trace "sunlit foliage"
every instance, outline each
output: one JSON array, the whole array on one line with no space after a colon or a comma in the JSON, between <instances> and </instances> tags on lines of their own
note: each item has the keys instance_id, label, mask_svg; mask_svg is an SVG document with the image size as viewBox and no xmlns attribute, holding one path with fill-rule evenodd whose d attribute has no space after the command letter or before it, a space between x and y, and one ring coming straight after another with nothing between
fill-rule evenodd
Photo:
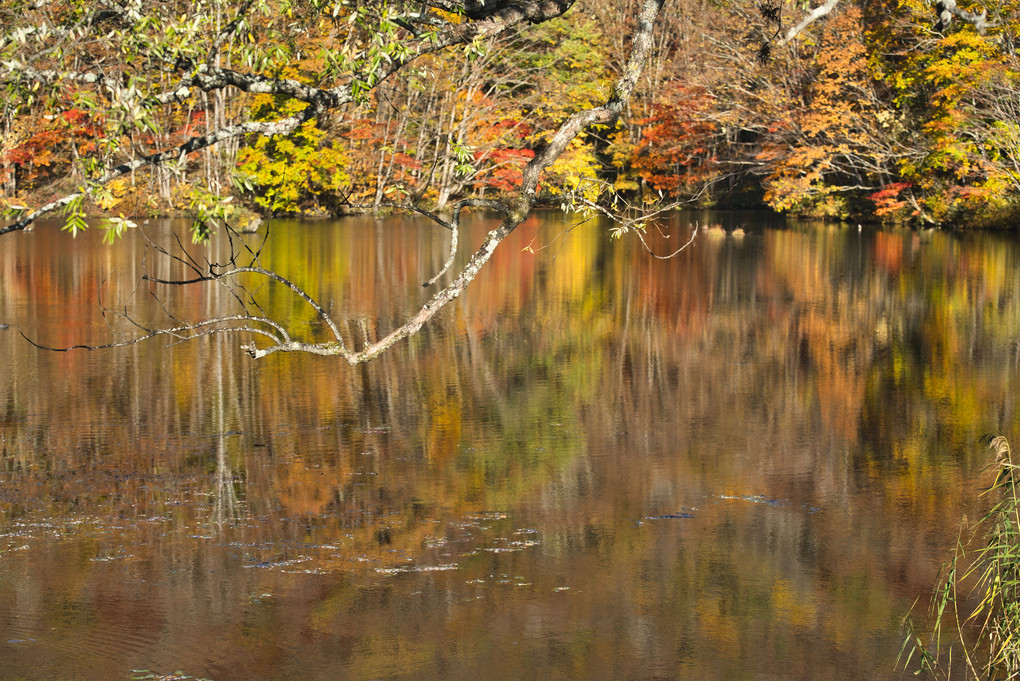
<instances>
[{"instance_id":1,"label":"sunlit foliage","mask_svg":"<svg viewBox=\"0 0 1020 681\"><path fill-rule=\"evenodd\" d=\"M174 79L143 67L146 58L166 58L166 40L180 42L176 66L199 65L215 48L219 62L238 71L272 73L305 85L351 87L351 102L314 121L296 125L286 140L246 135L132 175L118 205L135 213L186 210L196 181L212 194L236 193L262 213L334 213L408 200L441 208L461 198L497 198L519 187L521 170L569 115L605 99L621 69L633 26L633 4L585 0L557 19L420 57L399 79L380 76L410 48L401 13L415 9L413 3L258 0L229 39L214 48L216 30L231 18L229 3L211 2L205 14L193 17L173 11L137 12L111 25L111 34L90 47L78 81L8 77L0 124L0 199L9 207L36 204L55 190L81 189L87 198L65 207L71 227L80 226L82 212L102 208L102 169L225 126L301 114L302 106L246 96L231 86L208 92L185 88L170 98ZM640 202L687 199L723 205L757 203L791 214L932 224L985 225L1008 223L1020 205L1020 67L1014 47L1018 28L1015 2L989 6L989 24L978 28L960 20L933 31L931 4L925 0L888 0L870 5L849 0L784 44L771 44L768 64L760 63L758 30L785 31L805 10L790 3L769 3L764 15L752 6L709 7L698 0L685 0L662 21L651 62L623 118L610 129L593 129L577 140L540 183L539 197L559 205L567 195L591 202L621 197ZM59 48L21 63L26 50L54 42L36 30L5 37L0 53L12 74L27 67L53 72L70 67ZM52 32L87 17L87 3L64 3L28 10L34 22ZM102 77L92 67L113 59L129 64L119 81L97 89L79 79ZM467 16L445 13L456 24Z\"/></svg>"},{"instance_id":2,"label":"sunlit foliage","mask_svg":"<svg viewBox=\"0 0 1020 681\"><path fill-rule=\"evenodd\" d=\"M290 136L281 138L257 137L250 146L241 147L238 152L238 168L252 186L252 200L259 206L273 213L321 212L323 198L333 201L348 183L346 154L339 140L325 141L326 133L311 120L303 124ZM280 110L275 110L268 94L254 112L255 118L264 117L267 110L272 112L272 117L295 114L302 107L300 103L289 102Z\"/></svg>"}]
</instances>

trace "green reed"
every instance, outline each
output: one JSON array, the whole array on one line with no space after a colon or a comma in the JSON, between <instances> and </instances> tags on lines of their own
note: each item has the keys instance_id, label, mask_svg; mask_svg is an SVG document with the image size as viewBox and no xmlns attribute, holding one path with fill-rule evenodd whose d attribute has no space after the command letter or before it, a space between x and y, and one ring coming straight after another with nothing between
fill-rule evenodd
<instances>
[{"instance_id":1,"label":"green reed","mask_svg":"<svg viewBox=\"0 0 1020 681\"><path fill-rule=\"evenodd\" d=\"M984 517L972 526L962 528L952 557L940 572L928 613L932 629L927 635L917 633L908 617L905 623L909 631L900 655L905 668L911 668L911 661L916 661L915 674L936 679L946 679L962 675L967 679L990 681L1020 678L1020 501L1017 488L1019 474L1013 461L1009 443L1004 436L987 436L984 440L995 454L994 483L984 492L994 500L994 504Z\"/></svg>"}]
</instances>

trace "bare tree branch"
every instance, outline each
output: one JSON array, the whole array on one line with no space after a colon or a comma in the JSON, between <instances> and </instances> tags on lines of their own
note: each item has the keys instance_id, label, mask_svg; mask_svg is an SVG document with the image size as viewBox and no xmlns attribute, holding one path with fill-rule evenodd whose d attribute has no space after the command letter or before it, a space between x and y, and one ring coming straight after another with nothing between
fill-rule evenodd
<instances>
[{"instance_id":1,"label":"bare tree branch","mask_svg":"<svg viewBox=\"0 0 1020 681\"><path fill-rule=\"evenodd\" d=\"M782 39L777 44L783 45L791 41L809 26L821 18L826 16L832 12L841 0L827 0L825 3L815 8L811 11L799 22L788 30Z\"/></svg>"},{"instance_id":2,"label":"bare tree branch","mask_svg":"<svg viewBox=\"0 0 1020 681\"><path fill-rule=\"evenodd\" d=\"M972 24L979 33L984 33L986 29L997 27L999 22L988 22L987 17L987 9L982 9L981 15L975 14L962 9L957 6L956 0L937 0L935 6L938 19L933 27L935 31L941 32L948 28L954 17L958 18L967 23Z\"/></svg>"},{"instance_id":3,"label":"bare tree branch","mask_svg":"<svg viewBox=\"0 0 1020 681\"><path fill-rule=\"evenodd\" d=\"M464 207L470 206L491 208L500 211L506 216L508 212L507 206L501 202L481 199L464 199L455 204L452 222L448 224L452 233L448 259L437 274L423 284L424 289L431 286L450 269L454 262L457 251L460 220L460 214Z\"/></svg>"},{"instance_id":4,"label":"bare tree branch","mask_svg":"<svg viewBox=\"0 0 1020 681\"><path fill-rule=\"evenodd\" d=\"M176 338L180 341L192 340L201 336L229 332L247 332L265 336L282 345L293 344L287 337L283 340L264 330L249 326L208 329L203 328L232 321L256 322L260 321L276 326L269 320L261 319L245 315L234 315L163 329L143 329L148 332L142 336L121 341L99 345L80 344L66 347L52 347L38 343L19 330L22 337L31 344L40 349L58 352L65 352L76 349L95 350L109 349L129 346L161 336L170 336Z\"/></svg>"},{"instance_id":5,"label":"bare tree branch","mask_svg":"<svg viewBox=\"0 0 1020 681\"><path fill-rule=\"evenodd\" d=\"M643 232L639 230L636 233L646 252L654 258L664 260L671 259L684 251L694 242L700 227L696 224L687 242L681 245L674 251L666 255L658 255L650 248L645 239Z\"/></svg>"},{"instance_id":6,"label":"bare tree branch","mask_svg":"<svg viewBox=\"0 0 1020 681\"><path fill-rule=\"evenodd\" d=\"M142 279L153 283L180 286L205 282L221 281L238 275L247 273L259 275L280 283L291 289L298 296L313 308L320 318L329 328L338 343L343 345L343 339L337 326L328 313L323 309L321 305L302 289L294 283L275 272L256 266L249 266L245 267L239 267L218 273L212 273L185 280L175 280L165 279L148 275L143 275Z\"/></svg>"}]
</instances>

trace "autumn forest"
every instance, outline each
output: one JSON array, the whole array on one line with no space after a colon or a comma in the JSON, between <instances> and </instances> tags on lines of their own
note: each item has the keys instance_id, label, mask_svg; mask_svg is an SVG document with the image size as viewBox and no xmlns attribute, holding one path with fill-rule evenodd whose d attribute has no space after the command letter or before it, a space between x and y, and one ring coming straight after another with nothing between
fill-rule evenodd
<instances>
[{"instance_id":1,"label":"autumn forest","mask_svg":"<svg viewBox=\"0 0 1020 681\"><path fill-rule=\"evenodd\" d=\"M87 214L134 216L205 215L224 196L233 196L245 214L326 216L393 205L412 205L441 210L459 199L496 199L521 186L523 170L570 115L606 100L626 66L639 3L583 0L559 15L414 56L413 67L389 78L402 58L403 40L426 35L381 3L244 3L236 18L223 3L209 3L209 15L153 25L115 17L100 38L76 53L74 78L67 71L74 25L97 20L78 2L4 2L0 14L21 28L0 37L0 74L7 92L0 110L0 200L11 218L85 187L78 201L60 206L73 230ZM1020 58L1016 52L1020 19L1009 2L938 13L932 3L920 0L834 0L813 9L805 3L757 4L751 0L672 0L661 10L644 70L624 112L616 121L584 129L546 170L538 187L538 201L566 207L684 205L703 207L766 207L795 216L965 227L1006 227L1020 206ZM186 45L212 49L195 37L211 23L222 27L214 61L226 71L267 73L277 80L313 86L344 81L352 92L348 105L305 116L312 103L247 86L174 88L190 63ZM183 147L192 138L238 125L301 118L288 134L237 134L192 151ZM183 149L174 163L153 163L111 177L108 169L166 148ZM472 19L469 9L444 15L452 26ZM353 64L368 76L343 81ZM178 71L153 65L170 62L172 49ZM54 40L63 26L73 27L64 39Z\"/></svg>"}]
</instances>

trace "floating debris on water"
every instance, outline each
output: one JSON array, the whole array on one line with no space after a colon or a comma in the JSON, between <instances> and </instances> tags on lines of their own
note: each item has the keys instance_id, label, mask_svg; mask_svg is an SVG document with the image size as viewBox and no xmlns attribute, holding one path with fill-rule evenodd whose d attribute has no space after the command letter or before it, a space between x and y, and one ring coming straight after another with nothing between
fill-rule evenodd
<instances>
[{"instance_id":1,"label":"floating debris on water","mask_svg":"<svg viewBox=\"0 0 1020 681\"><path fill-rule=\"evenodd\" d=\"M690 519L695 517L694 513L686 512L680 512L682 513L660 515L658 516L645 516L643 520L656 520L679 519Z\"/></svg>"},{"instance_id":2,"label":"floating debris on water","mask_svg":"<svg viewBox=\"0 0 1020 681\"><path fill-rule=\"evenodd\" d=\"M542 543L537 540L516 540L508 542L506 546L482 547L482 550L493 553L500 553L520 551L524 549L540 545Z\"/></svg>"},{"instance_id":3,"label":"floating debris on water","mask_svg":"<svg viewBox=\"0 0 1020 681\"><path fill-rule=\"evenodd\" d=\"M425 566L404 566L389 568L375 568L375 571L380 574L386 574L419 573L454 570L459 569L459 564L455 563L446 564Z\"/></svg>"},{"instance_id":4,"label":"floating debris on water","mask_svg":"<svg viewBox=\"0 0 1020 681\"><path fill-rule=\"evenodd\" d=\"M246 569L255 568L268 568L285 567L298 564L309 561L312 559L306 556L302 556L295 559L276 561L261 562L248 565L241 566Z\"/></svg>"},{"instance_id":5,"label":"floating debris on water","mask_svg":"<svg viewBox=\"0 0 1020 681\"><path fill-rule=\"evenodd\" d=\"M106 556L96 557L90 558L90 562L110 562L125 559L132 558L135 556L132 554L118 554L120 555Z\"/></svg>"},{"instance_id":6,"label":"floating debris on water","mask_svg":"<svg viewBox=\"0 0 1020 681\"><path fill-rule=\"evenodd\" d=\"M145 681L149 680L156 681L186 681L190 680L199 681L209 681L208 679L202 678L195 679L195 677L186 674L179 670L171 674L160 674L152 672L149 670L141 669L143 670L131 670L134 675L130 678L134 681Z\"/></svg>"},{"instance_id":7,"label":"floating debris on water","mask_svg":"<svg viewBox=\"0 0 1020 681\"><path fill-rule=\"evenodd\" d=\"M745 501L772 506L779 506L787 504L788 500L769 497L760 495L718 495L718 498L726 500L734 500Z\"/></svg>"},{"instance_id":8,"label":"floating debris on water","mask_svg":"<svg viewBox=\"0 0 1020 681\"><path fill-rule=\"evenodd\" d=\"M426 537L423 542L424 548L441 548L447 546L448 542L445 538Z\"/></svg>"},{"instance_id":9,"label":"floating debris on water","mask_svg":"<svg viewBox=\"0 0 1020 681\"><path fill-rule=\"evenodd\" d=\"M506 519L509 517L507 513L495 511L484 511L477 514L464 516L468 519L473 520L497 520Z\"/></svg>"}]
</instances>

